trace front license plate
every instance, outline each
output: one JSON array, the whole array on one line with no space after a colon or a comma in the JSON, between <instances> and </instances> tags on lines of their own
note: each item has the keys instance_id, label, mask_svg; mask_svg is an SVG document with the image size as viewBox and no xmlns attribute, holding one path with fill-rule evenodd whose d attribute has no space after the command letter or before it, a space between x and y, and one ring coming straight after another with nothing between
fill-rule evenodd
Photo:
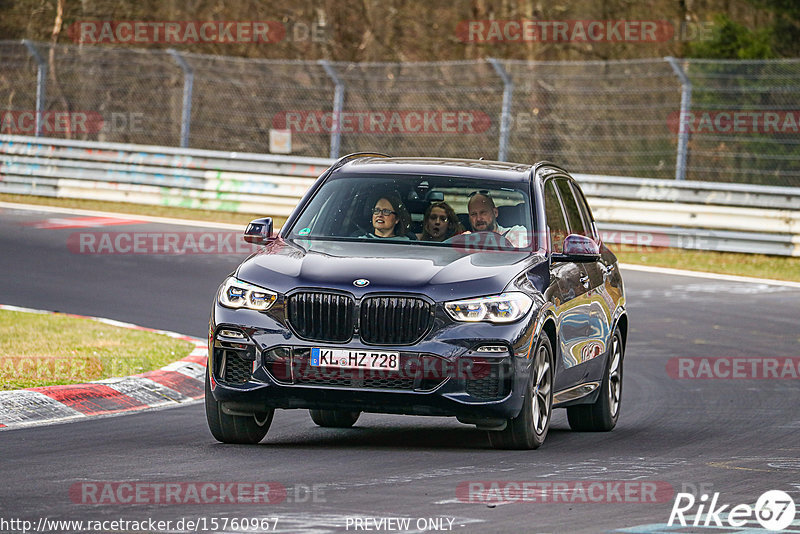
<instances>
[{"instance_id":1,"label":"front license plate","mask_svg":"<svg viewBox=\"0 0 800 534\"><path fill-rule=\"evenodd\" d=\"M311 348L311 354L310 365L313 367L326 367L383 370L400 370L399 356L399 352L389 352L362 350L330 349L324 348Z\"/></svg>"}]
</instances>

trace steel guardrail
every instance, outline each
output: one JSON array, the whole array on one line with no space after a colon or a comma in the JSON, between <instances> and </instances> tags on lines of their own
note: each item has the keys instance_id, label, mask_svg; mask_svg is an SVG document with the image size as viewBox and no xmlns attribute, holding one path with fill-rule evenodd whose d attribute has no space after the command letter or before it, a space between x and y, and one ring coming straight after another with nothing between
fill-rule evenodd
<instances>
[{"instance_id":1,"label":"steel guardrail","mask_svg":"<svg viewBox=\"0 0 800 534\"><path fill-rule=\"evenodd\" d=\"M800 210L800 188L732 183L687 181L579 174L572 174L580 183L586 195L590 196L631 200L676 202L711 205Z\"/></svg>"}]
</instances>

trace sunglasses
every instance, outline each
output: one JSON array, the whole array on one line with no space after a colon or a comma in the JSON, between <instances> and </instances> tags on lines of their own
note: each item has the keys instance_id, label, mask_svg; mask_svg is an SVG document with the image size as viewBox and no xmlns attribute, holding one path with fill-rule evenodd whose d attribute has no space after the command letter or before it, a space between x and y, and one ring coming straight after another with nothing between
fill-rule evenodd
<instances>
[{"instance_id":1,"label":"sunglasses","mask_svg":"<svg viewBox=\"0 0 800 534\"><path fill-rule=\"evenodd\" d=\"M489 191L487 190L477 190L479 191L474 191L470 193L469 192L468 198L472 198L474 196L478 194L488 197L490 197L491 196Z\"/></svg>"},{"instance_id":2,"label":"sunglasses","mask_svg":"<svg viewBox=\"0 0 800 534\"><path fill-rule=\"evenodd\" d=\"M396 215L397 213L396 212L389 209L372 208L372 214L375 215L381 215L385 216L392 215Z\"/></svg>"}]
</instances>

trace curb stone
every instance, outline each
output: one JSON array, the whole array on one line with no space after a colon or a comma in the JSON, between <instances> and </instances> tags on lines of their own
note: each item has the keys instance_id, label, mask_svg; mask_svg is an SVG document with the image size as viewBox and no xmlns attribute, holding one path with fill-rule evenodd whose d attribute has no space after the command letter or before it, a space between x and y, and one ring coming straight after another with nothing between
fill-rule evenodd
<instances>
[{"instance_id":1,"label":"curb stone","mask_svg":"<svg viewBox=\"0 0 800 534\"><path fill-rule=\"evenodd\" d=\"M195 346L189 355L160 369L131 376L111 378L80 384L37 387L11 391L0 391L0 430L52 424L85 419L89 417L116 415L152 409L166 408L198 402L204 396L204 377L208 350L206 340L168 331L153 329L104 318L62 313L0 304L0 310L18 311L30 313L53 314L92 320L118 327L155 333L190 342Z\"/></svg>"}]
</instances>

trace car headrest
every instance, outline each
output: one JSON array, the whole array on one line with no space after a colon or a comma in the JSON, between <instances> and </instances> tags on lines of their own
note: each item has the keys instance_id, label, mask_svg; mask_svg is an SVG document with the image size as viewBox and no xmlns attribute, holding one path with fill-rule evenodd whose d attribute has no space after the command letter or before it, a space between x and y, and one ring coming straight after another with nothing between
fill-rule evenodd
<instances>
[{"instance_id":1,"label":"car headrest","mask_svg":"<svg viewBox=\"0 0 800 534\"><path fill-rule=\"evenodd\" d=\"M527 217L525 217L525 208L526 204L523 202L516 205L499 206L497 220L500 225L506 227L512 227L518 225L526 226L527 222Z\"/></svg>"},{"instance_id":2,"label":"car headrest","mask_svg":"<svg viewBox=\"0 0 800 534\"><path fill-rule=\"evenodd\" d=\"M420 214L424 213L429 203L425 201L421 200L410 199L403 202L406 208L410 215L416 214Z\"/></svg>"}]
</instances>

